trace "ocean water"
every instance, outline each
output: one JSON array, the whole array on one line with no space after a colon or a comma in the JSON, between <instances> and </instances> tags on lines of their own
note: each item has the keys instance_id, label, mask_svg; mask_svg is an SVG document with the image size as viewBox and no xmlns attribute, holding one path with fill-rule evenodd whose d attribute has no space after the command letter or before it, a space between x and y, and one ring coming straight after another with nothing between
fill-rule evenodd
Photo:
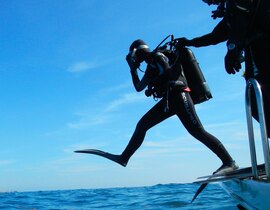
<instances>
[{"instance_id":1,"label":"ocean water","mask_svg":"<svg viewBox=\"0 0 270 210\"><path fill-rule=\"evenodd\" d=\"M153 210L176 209L192 210L196 209L213 210L237 210L235 202L216 184L209 184L206 188L192 204L190 202L194 194L198 188L198 184L168 184L164 185L158 185L147 187L118 188L96 189L61 190L55 191L18 192L8 192L0 193L0 209L23 209L27 210L42 209L85 210L98 209L103 210Z\"/></svg>"}]
</instances>

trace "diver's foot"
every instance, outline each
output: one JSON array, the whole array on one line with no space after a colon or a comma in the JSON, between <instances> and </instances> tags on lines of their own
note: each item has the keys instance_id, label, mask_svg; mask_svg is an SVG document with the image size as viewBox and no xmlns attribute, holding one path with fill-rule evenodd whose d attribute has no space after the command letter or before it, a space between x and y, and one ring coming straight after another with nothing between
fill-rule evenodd
<instances>
[{"instance_id":1,"label":"diver's foot","mask_svg":"<svg viewBox=\"0 0 270 210\"><path fill-rule=\"evenodd\" d=\"M220 175L218 176L224 175L229 172L231 172L237 169L238 169L238 165L234 162L236 161L233 161L227 164L224 164L213 173L213 175Z\"/></svg>"},{"instance_id":2,"label":"diver's foot","mask_svg":"<svg viewBox=\"0 0 270 210\"><path fill-rule=\"evenodd\" d=\"M122 160L119 162L118 163L124 167L128 166L127 165L127 162L123 162Z\"/></svg>"},{"instance_id":3,"label":"diver's foot","mask_svg":"<svg viewBox=\"0 0 270 210\"><path fill-rule=\"evenodd\" d=\"M115 162L123 166L124 167L126 167L127 163L127 161L124 161L121 155L115 155L114 160Z\"/></svg>"}]
</instances>

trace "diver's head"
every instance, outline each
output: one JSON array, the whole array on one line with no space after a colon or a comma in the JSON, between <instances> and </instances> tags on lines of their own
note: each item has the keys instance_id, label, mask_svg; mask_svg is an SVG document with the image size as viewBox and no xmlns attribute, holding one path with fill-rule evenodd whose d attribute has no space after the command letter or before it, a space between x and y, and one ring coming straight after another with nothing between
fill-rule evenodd
<instances>
[{"instance_id":1,"label":"diver's head","mask_svg":"<svg viewBox=\"0 0 270 210\"><path fill-rule=\"evenodd\" d=\"M131 45L129 49L129 54L133 60L134 58L134 60L139 63L143 62L146 58L146 57L150 51L150 49L146 43L143 40L139 39L137 40L135 40Z\"/></svg>"}]
</instances>

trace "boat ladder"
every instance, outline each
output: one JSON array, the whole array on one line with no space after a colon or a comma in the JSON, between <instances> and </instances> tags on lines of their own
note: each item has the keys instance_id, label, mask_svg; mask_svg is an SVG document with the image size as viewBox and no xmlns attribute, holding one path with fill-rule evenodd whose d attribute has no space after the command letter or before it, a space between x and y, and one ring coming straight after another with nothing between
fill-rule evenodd
<instances>
[{"instance_id":1,"label":"boat ladder","mask_svg":"<svg viewBox=\"0 0 270 210\"><path fill-rule=\"evenodd\" d=\"M265 165L265 168L266 178L269 182L270 178L270 160L269 145L267 133L265 120L263 99L261 90L260 85L256 79L252 78L247 81L245 97L246 112L247 122L249 141L250 153L252 169L253 176L255 179L259 179L259 176L257 166L256 146L255 145L254 131L252 118L251 101L251 91L253 88L256 99L260 128L261 137L262 141L263 153Z\"/></svg>"}]
</instances>

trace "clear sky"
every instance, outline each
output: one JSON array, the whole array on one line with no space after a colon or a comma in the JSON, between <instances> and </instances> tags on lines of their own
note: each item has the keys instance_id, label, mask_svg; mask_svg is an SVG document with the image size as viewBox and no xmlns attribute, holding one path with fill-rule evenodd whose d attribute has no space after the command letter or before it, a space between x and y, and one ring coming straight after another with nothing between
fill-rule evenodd
<instances>
[{"instance_id":1,"label":"clear sky","mask_svg":"<svg viewBox=\"0 0 270 210\"><path fill-rule=\"evenodd\" d=\"M122 152L129 140L140 117L156 103L152 98L145 97L143 92L137 93L133 87L128 66L125 60L130 45L136 38L144 39L153 50L169 33L179 37L185 36L191 38L210 32L219 21L210 18L213 9L199 0L188 1L178 0L139 0L135 1L127 0L112 1L108 0L11 0L1 1L0 14L0 97L0 137L1 141L0 164L0 191L21 191L138 186L159 184L192 182L199 176L210 174L221 165L219 159L202 144L188 134L179 120L174 116L149 131L142 146L132 158L126 168L100 157L74 153L76 149L96 148L117 154ZM207 131L220 138L240 167L250 165L244 103L244 93L245 83L241 72L233 76L225 73L223 61L226 50L225 43L214 46L199 48L192 48L199 62L213 94L213 100L195 106L199 116Z\"/></svg>"}]
</instances>

